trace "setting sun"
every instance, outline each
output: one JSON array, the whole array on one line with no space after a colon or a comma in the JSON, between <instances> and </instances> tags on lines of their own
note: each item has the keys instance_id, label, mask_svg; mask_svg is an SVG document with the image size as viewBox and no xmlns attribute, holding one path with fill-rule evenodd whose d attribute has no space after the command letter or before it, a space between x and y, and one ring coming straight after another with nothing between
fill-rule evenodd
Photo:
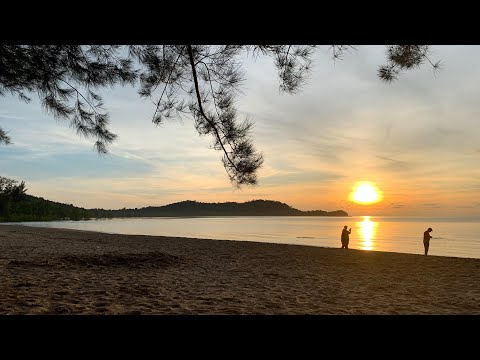
<instances>
[{"instance_id":1,"label":"setting sun","mask_svg":"<svg viewBox=\"0 0 480 360\"><path fill-rule=\"evenodd\" d=\"M376 187L374 183L370 182L357 182L354 187L352 192L350 193L349 200L356 203L366 205L376 203L382 200L383 197L381 191Z\"/></svg>"}]
</instances>

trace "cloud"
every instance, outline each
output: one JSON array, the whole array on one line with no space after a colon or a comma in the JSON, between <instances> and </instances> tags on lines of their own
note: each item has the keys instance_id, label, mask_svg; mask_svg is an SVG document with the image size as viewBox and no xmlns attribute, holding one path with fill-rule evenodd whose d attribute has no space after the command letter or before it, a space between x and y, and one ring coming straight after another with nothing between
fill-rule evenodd
<instances>
[{"instance_id":1,"label":"cloud","mask_svg":"<svg viewBox=\"0 0 480 360\"><path fill-rule=\"evenodd\" d=\"M328 182L335 181L344 177L343 175L336 173L332 172L312 171L309 172L305 171L296 173L282 174L267 176L262 179L262 184L265 186L281 186L289 184L299 184L303 183L307 184L312 183L324 183Z\"/></svg>"},{"instance_id":2,"label":"cloud","mask_svg":"<svg viewBox=\"0 0 480 360\"><path fill-rule=\"evenodd\" d=\"M4 153L0 160L0 170L5 173L28 180L45 180L57 177L76 177L79 183L85 180L81 179L102 178L110 178L115 179L133 174L147 174L151 172L153 167L143 161L132 160L109 154L104 156L100 156L93 152L76 151L62 152L61 148L51 149L28 149L20 147L3 149Z\"/></svg>"},{"instance_id":3,"label":"cloud","mask_svg":"<svg viewBox=\"0 0 480 360\"><path fill-rule=\"evenodd\" d=\"M0 111L0 121L6 122L13 121L24 120L25 118L26 117L16 115L10 112L8 112Z\"/></svg>"},{"instance_id":4,"label":"cloud","mask_svg":"<svg viewBox=\"0 0 480 360\"><path fill-rule=\"evenodd\" d=\"M435 208L439 208L443 205L436 203L425 203L421 205L425 206L423 207Z\"/></svg>"},{"instance_id":5,"label":"cloud","mask_svg":"<svg viewBox=\"0 0 480 360\"><path fill-rule=\"evenodd\" d=\"M412 170L416 167L412 164L405 161L402 161L398 160L388 157L376 155L374 156L379 159L387 162L387 163L379 166L382 170L390 172L399 172L403 171L404 172Z\"/></svg>"}]
</instances>

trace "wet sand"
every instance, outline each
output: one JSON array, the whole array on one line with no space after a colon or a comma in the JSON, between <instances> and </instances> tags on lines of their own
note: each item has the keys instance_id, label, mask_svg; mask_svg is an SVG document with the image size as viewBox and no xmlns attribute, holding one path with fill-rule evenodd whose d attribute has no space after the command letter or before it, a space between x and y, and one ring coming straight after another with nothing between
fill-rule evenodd
<instances>
[{"instance_id":1,"label":"wet sand","mask_svg":"<svg viewBox=\"0 0 480 360\"><path fill-rule=\"evenodd\" d=\"M480 259L474 259L367 251L324 248L306 246L152 236L107 234L83 231L29 227L14 225L0 225L0 314L285 314L480 314Z\"/></svg>"}]
</instances>

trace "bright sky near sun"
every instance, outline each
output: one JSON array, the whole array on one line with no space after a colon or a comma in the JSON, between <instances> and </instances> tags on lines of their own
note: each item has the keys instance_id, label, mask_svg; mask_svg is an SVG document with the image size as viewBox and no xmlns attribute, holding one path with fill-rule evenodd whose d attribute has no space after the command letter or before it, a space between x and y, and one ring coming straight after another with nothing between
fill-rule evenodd
<instances>
[{"instance_id":1,"label":"bright sky near sun","mask_svg":"<svg viewBox=\"0 0 480 360\"><path fill-rule=\"evenodd\" d=\"M141 100L133 87L116 87L102 92L111 119L110 130L120 135L108 156L100 157L94 152L92 143L75 135L67 122L57 121L43 111L37 98L27 105L11 95L0 97L0 124L12 139L13 145L0 146L0 175L26 181L29 194L88 208L115 208L152 206L187 200L208 202L245 201L256 199L279 200L301 210L345 210L351 215L478 216L480 212L480 102L480 65L480 46L432 46L432 58L443 62L443 69L435 75L428 65L400 75L398 81L388 85L377 78L377 69L385 60L384 46L363 46L345 55L343 60L333 62L327 46L317 52L310 78L300 93L293 95L279 93L277 72L270 57L245 61L246 80L237 99L239 113L255 121L253 133L256 147L264 154L265 162L259 173L259 186L233 189L221 162L221 153L209 148L213 139L198 136L190 117L155 127L150 120L155 107L150 100ZM348 198L359 182L372 182L382 194L382 200L365 205Z\"/></svg>"}]
</instances>

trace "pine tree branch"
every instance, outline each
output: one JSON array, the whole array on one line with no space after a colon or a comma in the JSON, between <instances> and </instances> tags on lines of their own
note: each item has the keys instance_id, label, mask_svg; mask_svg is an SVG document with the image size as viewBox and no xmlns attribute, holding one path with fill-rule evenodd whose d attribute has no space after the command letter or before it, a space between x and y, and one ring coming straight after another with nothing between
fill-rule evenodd
<instances>
[{"instance_id":1,"label":"pine tree branch","mask_svg":"<svg viewBox=\"0 0 480 360\"><path fill-rule=\"evenodd\" d=\"M216 126L206 115L203 108L199 88L196 70L194 61L193 57L193 53L191 45L187 45L188 49L189 56L195 87L197 99L199 107L200 113L213 129L215 133L217 139L224 152L225 155L228 161L237 172L238 170L236 166L230 158L227 151L224 146L219 134L218 130Z\"/></svg>"}]
</instances>

